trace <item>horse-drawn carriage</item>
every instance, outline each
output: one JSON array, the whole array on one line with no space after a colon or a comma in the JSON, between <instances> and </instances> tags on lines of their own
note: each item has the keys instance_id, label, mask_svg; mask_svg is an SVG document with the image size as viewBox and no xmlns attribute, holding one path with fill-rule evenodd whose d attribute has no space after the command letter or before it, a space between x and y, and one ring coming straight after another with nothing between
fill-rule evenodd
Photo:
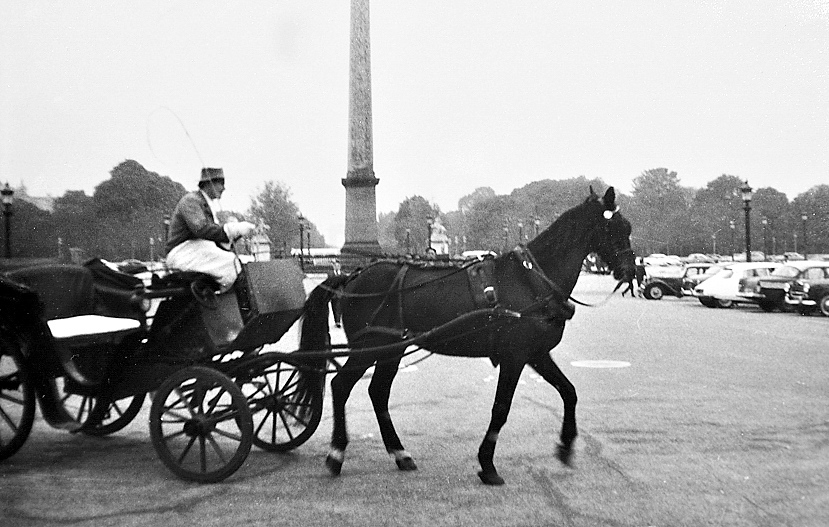
<instances>
[{"instance_id":1,"label":"horse-drawn carriage","mask_svg":"<svg viewBox=\"0 0 829 527\"><path fill-rule=\"evenodd\" d=\"M86 266L39 266L0 275L0 461L14 454L29 436L38 400L44 418L50 425L86 434L105 435L123 428L135 417L149 392L152 400L149 418L151 440L161 461L180 478L202 482L217 482L234 473L246 459L252 444L270 451L290 450L307 441L320 422L326 373L336 373L331 383L335 425L326 464L332 475L340 475L348 439L345 428L345 403L352 388L370 366L376 366L368 389L386 448L402 471L417 468L393 428L388 403L391 386L402 358L412 346L447 355L489 358L501 367L491 422L478 452L481 480L489 485L503 483L492 462L498 434L505 421L522 368L528 363L559 392L564 402L564 416L557 457L568 463L576 433L576 390L548 354L560 341L566 321L574 314L570 298L586 255L596 251L611 267L617 280L630 282L635 268L629 238L631 225L618 213L612 187L602 199L592 192L585 202L567 212L527 245L501 255L442 265L432 262L416 263L406 259L377 261L354 273L328 278L306 298L301 271L291 261L251 262L243 272L248 290L244 311L233 293L217 295L205 275L175 273L146 285L94 262ZM262 346L276 342L304 314L299 350L291 352L265 351ZM348 345L331 345L328 304L338 298ZM147 315L147 303L159 302L152 316Z\"/></svg>"},{"instance_id":2,"label":"horse-drawn carriage","mask_svg":"<svg viewBox=\"0 0 829 527\"><path fill-rule=\"evenodd\" d=\"M252 444L274 451L290 449L305 441L315 430L322 412L322 388L305 392L301 401L296 397L297 369L282 354L260 353L262 346L277 341L301 315L305 296L302 271L291 261L253 262L245 266L249 312L240 309L236 294L215 294L213 279L198 273L172 273L147 285L134 276L112 270L97 259L83 265L41 265L13 270L0 276L0 460L11 456L24 444L31 430L38 402L45 421L54 427L91 435L107 435L124 428L139 413L148 393L153 392L149 426L153 444L162 462L183 479L211 482L230 476L245 460Z\"/></svg>"}]
</instances>

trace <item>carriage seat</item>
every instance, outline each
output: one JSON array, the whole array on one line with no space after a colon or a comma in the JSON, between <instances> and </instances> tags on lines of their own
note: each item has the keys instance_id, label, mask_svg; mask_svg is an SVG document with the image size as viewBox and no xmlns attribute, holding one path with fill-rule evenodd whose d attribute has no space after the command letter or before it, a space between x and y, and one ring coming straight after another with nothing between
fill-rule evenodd
<instances>
[{"instance_id":1,"label":"carriage seat","mask_svg":"<svg viewBox=\"0 0 829 527\"><path fill-rule=\"evenodd\" d=\"M96 383L78 370L76 359L80 357L84 349L91 349L90 346L104 344L111 346L120 343L126 336L142 330L142 322L134 318L113 317L97 314L95 308L95 292L92 272L85 267L76 265L50 264L11 271L5 274L9 279L26 286L37 293L42 306L42 317L52 335L55 348L66 373L79 383L88 385ZM94 346L95 351L102 348Z\"/></svg>"}]
</instances>

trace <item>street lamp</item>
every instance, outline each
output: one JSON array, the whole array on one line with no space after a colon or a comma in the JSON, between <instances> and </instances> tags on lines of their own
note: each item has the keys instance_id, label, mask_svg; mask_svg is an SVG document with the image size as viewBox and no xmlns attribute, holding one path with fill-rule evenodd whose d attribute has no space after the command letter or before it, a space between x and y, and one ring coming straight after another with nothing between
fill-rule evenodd
<instances>
[{"instance_id":1,"label":"street lamp","mask_svg":"<svg viewBox=\"0 0 829 527\"><path fill-rule=\"evenodd\" d=\"M299 225L300 237L299 235L300 247L300 265L303 272L305 271L304 264L304 234L305 224L304 226L305 219L301 212L297 212L297 218Z\"/></svg>"},{"instance_id":2,"label":"street lamp","mask_svg":"<svg viewBox=\"0 0 829 527\"><path fill-rule=\"evenodd\" d=\"M803 233L802 240L802 245L803 249L804 259L808 259L807 232L806 227L807 229L807 214L802 213L801 217L802 221L802 229Z\"/></svg>"},{"instance_id":3,"label":"street lamp","mask_svg":"<svg viewBox=\"0 0 829 527\"><path fill-rule=\"evenodd\" d=\"M0 189L0 194L2 194L2 203L4 208L3 213L5 221L5 258L11 258L11 245L10 241L12 208L14 191L12 190L7 182L4 188Z\"/></svg>"},{"instance_id":4,"label":"street lamp","mask_svg":"<svg viewBox=\"0 0 829 527\"><path fill-rule=\"evenodd\" d=\"M506 221L505 220L503 225L504 237L504 251L505 253L508 249L509 243L509 230L508 225Z\"/></svg>"},{"instance_id":5,"label":"street lamp","mask_svg":"<svg viewBox=\"0 0 829 527\"><path fill-rule=\"evenodd\" d=\"M169 231L171 222L171 218L170 214L164 214L163 218L164 238L165 247L169 239Z\"/></svg>"},{"instance_id":6,"label":"street lamp","mask_svg":"<svg viewBox=\"0 0 829 527\"><path fill-rule=\"evenodd\" d=\"M540 227L540 219L537 217L535 217L534 220L535 237L537 237L539 235Z\"/></svg>"},{"instance_id":7,"label":"street lamp","mask_svg":"<svg viewBox=\"0 0 829 527\"><path fill-rule=\"evenodd\" d=\"M411 254L410 243L410 236L411 230L407 227L405 231L406 235L406 250L407 254Z\"/></svg>"},{"instance_id":8,"label":"street lamp","mask_svg":"<svg viewBox=\"0 0 829 527\"><path fill-rule=\"evenodd\" d=\"M740 189L744 203L745 219L745 232L746 262L751 262L751 248L750 225L750 214L751 208L750 204L752 197L752 189L746 180Z\"/></svg>"},{"instance_id":9,"label":"street lamp","mask_svg":"<svg viewBox=\"0 0 829 527\"><path fill-rule=\"evenodd\" d=\"M768 246L767 231L768 221L765 217L762 219L763 231L764 250L765 260L769 259L768 258Z\"/></svg>"},{"instance_id":10,"label":"street lamp","mask_svg":"<svg viewBox=\"0 0 829 527\"><path fill-rule=\"evenodd\" d=\"M517 225L519 230L519 244L523 243L524 239L523 230L523 226L524 228L523 222L519 221Z\"/></svg>"},{"instance_id":11,"label":"street lamp","mask_svg":"<svg viewBox=\"0 0 829 527\"><path fill-rule=\"evenodd\" d=\"M432 248L431 240L432 228L434 219L430 216L428 217L427 218L427 236L426 240L427 244L426 243L427 251Z\"/></svg>"},{"instance_id":12,"label":"street lamp","mask_svg":"<svg viewBox=\"0 0 829 527\"><path fill-rule=\"evenodd\" d=\"M730 220L729 224L731 231L731 241L730 250L732 254L732 258L735 252L735 248L736 250L735 243L735 231L736 227L735 222L734 220Z\"/></svg>"}]
</instances>

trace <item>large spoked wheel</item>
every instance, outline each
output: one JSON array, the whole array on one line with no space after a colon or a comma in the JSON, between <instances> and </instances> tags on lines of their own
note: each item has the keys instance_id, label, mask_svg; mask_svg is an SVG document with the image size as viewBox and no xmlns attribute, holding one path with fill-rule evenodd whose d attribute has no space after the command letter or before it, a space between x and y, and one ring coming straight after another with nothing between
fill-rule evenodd
<instances>
[{"instance_id":1,"label":"large spoked wheel","mask_svg":"<svg viewBox=\"0 0 829 527\"><path fill-rule=\"evenodd\" d=\"M242 384L242 389L247 399L254 421L254 431L253 444L267 451L282 452L292 450L305 442L313 435L321 420L323 405L323 394L321 381L309 380L307 373L286 362L278 361Z\"/></svg>"},{"instance_id":2,"label":"large spoked wheel","mask_svg":"<svg viewBox=\"0 0 829 527\"><path fill-rule=\"evenodd\" d=\"M171 471L182 479L205 483L219 482L231 475L242 465L250 451L253 433L252 418L246 399L237 385L224 374L206 367L188 367L177 372L168 378L154 394L150 414L150 428L152 443L160 459Z\"/></svg>"},{"instance_id":3,"label":"large spoked wheel","mask_svg":"<svg viewBox=\"0 0 829 527\"><path fill-rule=\"evenodd\" d=\"M0 460L8 458L15 454L22 446L30 434L33 425L36 409L36 396L34 386L27 370L22 353L17 346L0 339Z\"/></svg>"},{"instance_id":4,"label":"large spoked wheel","mask_svg":"<svg viewBox=\"0 0 829 527\"><path fill-rule=\"evenodd\" d=\"M96 397L68 392L62 378L56 380L61 403L69 415L83 427L79 430L84 434L94 436L105 436L121 430L133 421L142 408L146 394L142 394L107 403ZM107 408L95 408L102 404L107 404ZM94 423L90 421L90 416L95 416L94 421L99 421Z\"/></svg>"}]
</instances>

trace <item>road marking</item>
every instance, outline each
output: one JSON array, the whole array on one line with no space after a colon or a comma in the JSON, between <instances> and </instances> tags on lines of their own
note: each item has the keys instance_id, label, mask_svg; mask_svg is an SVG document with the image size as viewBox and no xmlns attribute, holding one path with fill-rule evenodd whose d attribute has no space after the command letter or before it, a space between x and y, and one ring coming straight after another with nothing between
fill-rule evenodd
<instances>
[{"instance_id":1,"label":"road marking","mask_svg":"<svg viewBox=\"0 0 829 527\"><path fill-rule=\"evenodd\" d=\"M572 361L571 365L576 367L593 368L623 368L631 366L631 363L625 361L603 360L580 360L576 361Z\"/></svg>"}]
</instances>

